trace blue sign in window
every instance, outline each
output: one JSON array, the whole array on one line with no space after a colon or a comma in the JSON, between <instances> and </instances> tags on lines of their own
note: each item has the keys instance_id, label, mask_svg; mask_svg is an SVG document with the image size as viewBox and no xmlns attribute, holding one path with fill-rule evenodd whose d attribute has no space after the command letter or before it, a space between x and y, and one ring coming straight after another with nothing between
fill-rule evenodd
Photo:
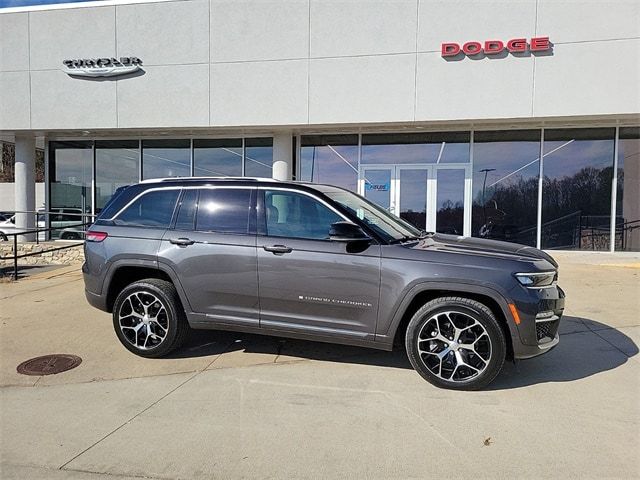
<instances>
[{"instance_id":1,"label":"blue sign in window","mask_svg":"<svg viewBox=\"0 0 640 480\"><path fill-rule=\"evenodd\" d=\"M379 184L374 184L367 182L365 184L365 189L368 191L389 191L390 185L389 183Z\"/></svg>"}]
</instances>

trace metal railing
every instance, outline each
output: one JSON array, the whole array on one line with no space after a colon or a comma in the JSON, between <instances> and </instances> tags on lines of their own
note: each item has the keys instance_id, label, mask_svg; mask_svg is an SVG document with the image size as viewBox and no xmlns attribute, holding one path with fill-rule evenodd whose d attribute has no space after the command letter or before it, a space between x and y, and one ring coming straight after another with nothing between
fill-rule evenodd
<instances>
[{"instance_id":1,"label":"metal railing","mask_svg":"<svg viewBox=\"0 0 640 480\"><path fill-rule=\"evenodd\" d=\"M18 254L18 237L21 236L35 234L37 245L39 242L40 233L47 233L59 230L68 230L79 236L79 238L83 238L87 226L92 225L93 221L73 224L66 224L62 226L50 227L37 227L33 229L26 230L20 229L12 233L2 232L7 242L12 236L13 248L13 255L7 256L0 256L0 261L8 260L12 260L13 266L13 272L12 276L14 280L18 279L19 266L18 265L18 259L40 255L45 253L69 249L83 245L84 241L78 243L68 244L61 246L33 252ZM79 221L88 218L93 218L93 215L80 213L62 213L59 211L17 211L13 214L32 214L36 216L36 226L38 222L37 217L43 215L47 218L45 225L49 223L50 216L80 217Z\"/></svg>"}]
</instances>

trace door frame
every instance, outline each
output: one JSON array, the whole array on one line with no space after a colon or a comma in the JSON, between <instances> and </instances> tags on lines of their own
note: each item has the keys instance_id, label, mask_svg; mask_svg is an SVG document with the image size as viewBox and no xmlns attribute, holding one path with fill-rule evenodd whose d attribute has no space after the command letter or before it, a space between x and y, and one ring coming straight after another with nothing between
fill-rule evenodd
<instances>
[{"instance_id":1,"label":"door frame","mask_svg":"<svg viewBox=\"0 0 640 480\"><path fill-rule=\"evenodd\" d=\"M427 174L426 204L427 212L426 231L436 231L438 171L456 169L465 171L463 202L464 206L463 215L463 236L471 236L472 190L472 169L470 164L369 164L360 166L358 178L358 193L365 197L365 179L367 170L390 170L390 212L399 217L400 205L400 193L401 189L400 176L401 170L425 170Z\"/></svg>"}]
</instances>

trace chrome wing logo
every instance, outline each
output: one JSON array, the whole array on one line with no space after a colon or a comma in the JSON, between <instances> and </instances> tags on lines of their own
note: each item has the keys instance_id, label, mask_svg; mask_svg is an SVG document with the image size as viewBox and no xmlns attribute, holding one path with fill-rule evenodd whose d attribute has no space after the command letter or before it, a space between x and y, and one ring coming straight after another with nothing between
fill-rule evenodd
<instances>
[{"instance_id":1,"label":"chrome wing logo","mask_svg":"<svg viewBox=\"0 0 640 480\"><path fill-rule=\"evenodd\" d=\"M136 57L120 57L119 59L113 58L83 59L64 60L63 63L65 65L64 72L73 77L83 77L87 78L110 77L128 75L142 70L142 61Z\"/></svg>"}]
</instances>

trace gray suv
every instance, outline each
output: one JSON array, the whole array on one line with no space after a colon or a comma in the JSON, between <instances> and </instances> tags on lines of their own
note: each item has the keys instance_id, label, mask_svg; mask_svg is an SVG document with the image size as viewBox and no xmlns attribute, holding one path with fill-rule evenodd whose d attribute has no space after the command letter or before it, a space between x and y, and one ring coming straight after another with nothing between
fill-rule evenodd
<instances>
[{"instance_id":1,"label":"gray suv","mask_svg":"<svg viewBox=\"0 0 640 480\"><path fill-rule=\"evenodd\" d=\"M274 335L392 350L396 346L403 346L414 369L429 382L440 387L465 390L482 388L496 377L506 359L525 359L548 351L560 341L557 332L564 305L564 293L557 285L557 264L548 254L531 247L496 241L428 233L418 229L350 191L328 185L241 178L190 178L147 181L118 190L86 234L84 274L86 296L90 304L112 314L116 335L127 349L143 357L161 357L181 346L190 329L218 329Z\"/></svg>"}]
</instances>

